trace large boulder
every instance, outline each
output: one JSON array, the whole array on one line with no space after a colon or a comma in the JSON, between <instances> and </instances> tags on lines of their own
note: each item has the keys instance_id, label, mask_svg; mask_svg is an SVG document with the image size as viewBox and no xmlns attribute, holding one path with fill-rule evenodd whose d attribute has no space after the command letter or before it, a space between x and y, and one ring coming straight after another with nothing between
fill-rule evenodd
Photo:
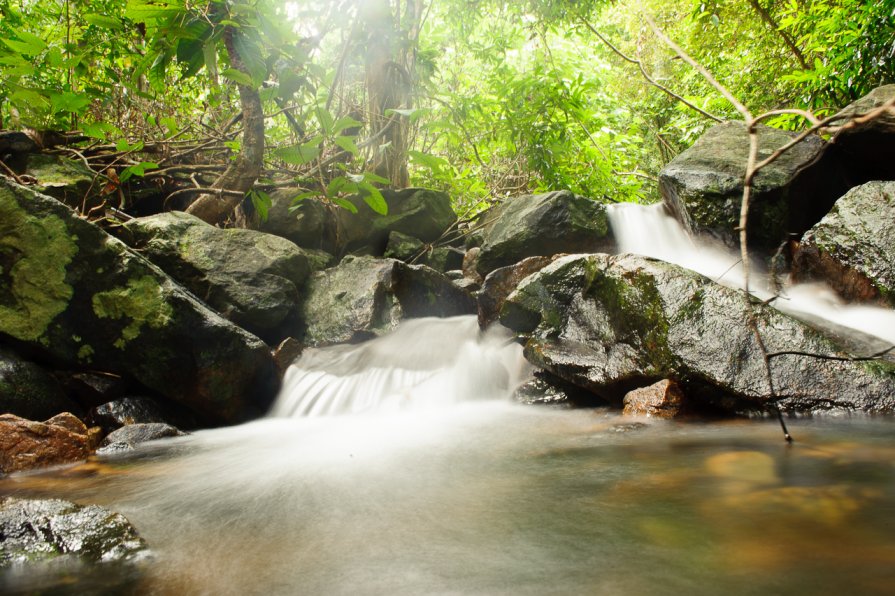
<instances>
[{"instance_id":1,"label":"large boulder","mask_svg":"<svg viewBox=\"0 0 895 596\"><path fill-rule=\"evenodd\" d=\"M8 413L34 420L43 420L65 411L78 413L82 408L67 396L59 382L45 370L36 364L20 358L13 352L0 346L0 413Z\"/></svg>"},{"instance_id":2,"label":"large boulder","mask_svg":"<svg viewBox=\"0 0 895 596\"><path fill-rule=\"evenodd\" d=\"M659 183L664 202L674 215L691 231L712 236L732 247L739 246L738 231L744 179L750 144L744 122L732 121L713 126L688 149L679 155L660 172ZM799 237L823 216L849 187L845 174L833 157L825 154L826 143L817 137L810 136L763 169L755 177L747 230L751 246L772 252L787 239ZM796 134L758 125L759 159L763 159L792 140Z\"/></svg>"},{"instance_id":3,"label":"large boulder","mask_svg":"<svg viewBox=\"0 0 895 596\"><path fill-rule=\"evenodd\" d=\"M846 299L856 301L870 301L895 307L895 228L892 224L895 213L895 182L870 182L853 189L836 202L832 210L803 236L794 258L794 275L800 280L823 279Z\"/></svg>"},{"instance_id":4,"label":"large boulder","mask_svg":"<svg viewBox=\"0 0 895 596\"><path fill-rule=\"evenodd\" d=\"M0 501L0 570L6 570L18 566L27 568L32 565L62 559L72 562L103 564L134 562L144 559L150 554L146 544L138 535L132 525L121 515L95 505L84 506L61 500L35 500L6 497Z\"/></svg>"},{"instance_id":5,"label":"large boulder","mask_svg":"<svg viewBox=\"0 0 895 596\"><path fill-rule=\"evenodd\" d=\"M719 408L730 413L765 409L775 398L768 385L762 349L745 320L742 294L681 267L635 255L573 255L561 258L522 282L505 304L501 317L502 324L527 336L526 357L538 367L616 403L630 390L667 378L679 382L694 409ZM864 362L812 358L804 353L848 358L840 345L811 327L768 306L756 305L757 326L769 352L794 352L771 358L774 385L781 409L793 411L858 410L869 412L895 412L895 365L879 360Z\"/></svg>"},{"instance_id":6,"label":"large boulder","mask_svg":"<svg viewBox=\"0 0 895 596\"><path fill-rule=\"evenodd\" d=\"M425 266L412 266L393 259L378 259L371 257L346 257L339 266L314 274L309 281L306 299L302 308L303 328L295 335L306 344L312 346L364 340L392 329L403 319L430 316L446 317L475 312L475 303L470 294L455 286L448 278Z\"/></svg>"},{"instance_id":7,"label":"large boulder","mask_svg":"<svg viewBox=\"0 0 895 596\"><path fill-rule=\"evenodd\" d=\"M272 342L281 340L281 328L288 319L295 316L301 288L310 274L309 260L304 251L288 240L271 234L245 229L222 229L208 224L195 216L180 212L169 212L132 220L125 225L118 234L127 244L148 258L219 313L250 332Z\"/></svg>"},{"instance_id":8,"label":"large boulder","mask_svg":"<svg viewBox=\"0 0 895 596\"><path fill-rule=\"evenodd\" d=\"M0 474L6 474L18 471L70 463L86 459L91 450L91 439L86 426L70 413L62 413L42 423L7 414L0 415Z\"/></svg>"},{"instance_id":9,"label":"large boulder","mask_svg":"<svg viewBox=\"0 0 895 596\"><path fill-rule=\"evenodd\" d=\"M844 162L854 184L875 180L895 180L895 109L890 109L865 122L845 126L833 137L831 148L838 158ZM838 114L844 119L834 123L840 125L847 124L851 119L860 118L875 112L895 96L895 84L889 84L875 89L869 94L849 105Z\"/></svg>"},{"instance_id":10,"label":"large boulder","mask_svg":"<svg viewBox=\"0 0 895 596\"><path fill-rule=\"evenodd\" d=\"M607 251L613 246L604 205L565 190L536 195L527 195L510 198L483 214L482 245L476 264L477 272L484 277L493 270L513 264L527 257L536 256L550 256L562 253L575 253Z\"/></svg>"},{"instance_id":11,"label":"large boulder","mask_svg":"<svg viewBox=\"0 0 895 596\"><path fill-rule=\"evenodd\" d=\"M523 279L545 267L553 261L552 257L537 256L539 257L529 257L515 264L497 269L488 274L476 295L478 312L478 321L481 328L485 328L497 320L506 298L514 291Z\"/></svg>"},{"instance_id":12,"label":"large boulder","mask_svg":"<svg viewBox=\"0 0 895 596\"><path fill-rule=\"evenodd\" d=\"M382 194L388 206L388 215L378 215L359 196L348 199L355 207L358 213L315 199L304 199L294 206L291 200L301 192L295 189L283 189L271 194L272 204L266 221L262 223L261 230L287 238L302 247L320 249L339 256L352 250L378 256L384 255L390 232L394 231L413 236L426 244L438 240L457 220L448 195L438 191L415 188L397 190L383 190Z\"/></svg>"},{"instance_id":13,"label":"large boulder","mask_svg":"<svg viewBox=\"0 0 895 596\"><path fill-rule=\"evenodd\" d=\"M220 317L175 283L153 264L55 200L15 184L0 180L0 338L27 348L70 368L88 367L129 375L145 386L204 415L206 423L238 422L265 412L279 385L272 357L262 341Z\"/></svg>"}]
</instances>

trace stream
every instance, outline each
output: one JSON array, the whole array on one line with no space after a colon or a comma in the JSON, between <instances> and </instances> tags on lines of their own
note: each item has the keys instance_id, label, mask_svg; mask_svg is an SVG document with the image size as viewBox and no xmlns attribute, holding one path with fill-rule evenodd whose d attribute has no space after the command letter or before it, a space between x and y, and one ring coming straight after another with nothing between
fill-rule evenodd
<instances>
[{"instance_id":1,"label":"stream","mask_svg":"<svg viewBox=\"0 0 895 596\"><path fill-rule=\"evenodd\" d=\"M3 593L53 593L394 595L399 594L528 595L557 594L889 594L895 579L895 446L892 419L854 415L790 420L796 443L786 445L775 420L671 421L625 418L613 410L514 405L511 392L530 373L519 348L500 328L479 332L474 317L407 321L394 333L361 345L307 350L288 372L282 392L269 417L248 424L149 443L127 454L93 458L79 465L0 479L0 495L65 499L103 505L126 516L152 547L155 556L134 569L105 566L5 573L0 579ZM892 331L888 311L870 310L871 331L886 340ZM730 276L731 264L722 260L714 265L716 277ZM662 255L678 255L676 245L661 249ZM794 310L809 309L793 298ZM837 313L848 308L828 302ZM654 224L667 225L660 213Z\"/></svg>"}]
</instances>

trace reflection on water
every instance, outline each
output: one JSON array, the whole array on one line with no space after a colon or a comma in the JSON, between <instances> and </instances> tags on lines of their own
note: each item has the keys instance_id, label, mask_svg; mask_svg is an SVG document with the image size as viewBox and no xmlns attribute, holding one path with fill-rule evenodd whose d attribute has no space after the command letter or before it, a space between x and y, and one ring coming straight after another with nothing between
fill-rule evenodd
<instances>
[{"instance_id":1,"label":"reflection on water","mask_svg":"<svg viewBox=\"0 0 895 596\"><path fill-rule=\"evenodd\" d=\"M141 592L164 594L636 594L890 593L895 577L895 453L891 419L797 420L799 442L787 448L774 424L755 422L688 424L653 422L640 428L604 411L561 411L487 402L369 417L275 419L163 441L128 459L107 459L53 472L4 479L0 485L3 494L59 497L104 504L126 515L158 553L141 582Z\"/></svg>"}]
</instances>

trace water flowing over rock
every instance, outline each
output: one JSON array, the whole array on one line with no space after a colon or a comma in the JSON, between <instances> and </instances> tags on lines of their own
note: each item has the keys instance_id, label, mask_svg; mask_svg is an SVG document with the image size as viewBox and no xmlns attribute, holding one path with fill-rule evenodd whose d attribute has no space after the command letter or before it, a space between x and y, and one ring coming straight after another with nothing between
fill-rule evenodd
<instances>
[{"instance_id":1,"label":"water flowing over rock","mask_svg":"<svg viewBox=\"0 0 895 596\"><path fill-rule=\"evenodd\" d=\"M186 434L175 427L165 423L136 423L123 426L114 431L104 438L96 455L108 455L132 450L139 444L154 440L171 437L181 436Z\"/></svg>"},{"instance_id":2,"label":"water flowing over rock","mask_svg":"<svg viewBox=\"0 0 895 596\"><path fill-rule=\"evenodd\" d=\"M0 182L0 334L48 359L73 368L92 367L130 376L147 387L203 415L208 423L243 421L266 410L279 385L272 357L262 341L218 316L169 279L160 269L57 201L10 182Z\"/></svg>"},{"instance_id":3,"label":"water flowing over rock","mask_svg":"<svg viewBox=\"0 0 895 596\"><path fill-rule=\"evenodd\" d=\"M0 415L0 473L6 474L18 471L75 462L86 459L90 452L91 442L87 427L73 415L66 413L56 416L42 423L29 420L9 414Z\"/></svg>"},{"instance_id":4,"label":"water flowing over rock","mask_svg":"<svg viewBox=\"0 0 895 596\"><path fill-rule=\"evenodd\" d=\"M302 286L310 274L309 258L304 251L288 240L271 234L245 229L221 229L206 223L197 217L180 212L169 212L129 221L119 234L120 238L149 259L220 314L252 333L274 342L281 340L280 328L290 317L294 317Z\"/></svg>"},{"instance_id":5,"label":"water flowing over rock","mask_svg":"<svg viewBox=\"0 0 895 596\"><path fill-rule=\"evenodd\" d=\"M477 272L483 277L495 269L513 264L527 257L536 256L551 256L556 254L606 251L613 245L604 206L587 198L575 195L568 191L557 191L538 195L527 195L510 198L483 214L482 246L476 264Z\"/></svg>"},{"instance_id":6,"label":"water flowing over rock","mask_svg":"<svg viewBox=\"0 0 895 596\"><path fill-rule=\"evenodd\" d=\"M123 516L95 505L84 506L56 499L48 500L32 500L6 497L0 501L0 569L8 570L17 567L26 572L30 566L43 562L92 563L104 564L139 561L150 555L147 545Z\"/></svg>"},{"instance_id":7,"label":"water flowing over rock","mask_svg":"<svg viewBox=\"0 0 895 596\"><path fill-rule=\"evenodd\" d=\"M895 228L891 225L895 214L895 182L870 182L853 189L837 201L830 213L804 235L794 258L794 275L801 280L824 279L847 300L872 301L895 307Z\"/></svg>"},{"instance_id":8,"label":"water flowing over rock","mask_svg":"<svg viewBox=\"0 0 895 596\"><path fill-rule=\"evenodd\" d=\"M733 413L764 409L774 397L768 388L762 352L744 317L742 294L674 265L634 255L573 255L561 258L522 282L506 302L500 318L504 325L527 336L525 354L531 363L578 386L620 403L623 395L632 389L666 378L679 381L688 399ZM880 360L867 362L823 360L799 354L784 354L771 359L775 387L781 409L794 411L849 410L888 412L895 410L895 365ZM840 357L850 356L838 344L811 327L768 306L756 305L758 329L769 352L798 352Z\"/></svg>"},{"instance_id":9,"label":"water flowing over rock","mask_svg":"<svg viewBox=\"0 0 895 596\"><path fill-rule=\"evenodd\" d=\"M79 412L82 408L67 396L59 382L45 370L36 364L20 358L13 352L0 346L0 412L12 414L33 420L46 419L64 411Z\"/></svg>"},{"instance_id":10,"label":"water flowing over rock","mask_svg":"<svg viewBox=\"0 0 895 596\"><path fill-rule=\"evenodd\" d=\"M838 159L842 160L848 169L852 185L874 180L895 180L895 113L890 111L864 123L848 127L835 135L831 147ZM849 105L838 114L849 119L863 116L872 112L895 97L895 83L876 88L867 95Z\"/></svg>"},{"instance_id":11,"label":"water flowing over rock","mask_svg":"<svg viewBox=\"0 0 895 596\"><path fill-rule=\"evenodd\" d=\"M676 157L660 172L659 181L664 202L680 221L692 231L713 236L731 247L739 247L738 231L744 178L749 150L749 138L743 122L727 122L713 126L688 149ZM798 237L821 218L849 187L844 172L835 159L825 154L825 142L816 137L808 137L757 174L751 204L748 231L751 246L773 252L782 243L794 235ZM796 134L759 125L759 159L763 159L792 140Z\"/></svg>"},{"instance_id":12,"label":"water flowing over rock","mask_svg":"<svg viewBox=\"0 0 895 596\"><path fill-rule=\"evenodd\" d=\"M303 332L295 336L309 346L356 341L366 339L393 329L401 319L431 316L451 316L475 312L475 303L469 293L455 286L448 278L425 266L412 266L393 259L377 259L370 257L346 257L339 266L314 274L309 281L306 300L302 308Z\"/></svg>"}]
</instances>

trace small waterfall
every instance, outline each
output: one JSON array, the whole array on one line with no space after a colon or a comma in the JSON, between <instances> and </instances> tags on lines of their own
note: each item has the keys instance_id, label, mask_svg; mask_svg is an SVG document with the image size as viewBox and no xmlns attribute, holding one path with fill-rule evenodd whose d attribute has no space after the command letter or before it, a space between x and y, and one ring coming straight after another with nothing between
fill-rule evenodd
<instances>
[{"instance_id":1,"label":"small waterfall","mask_svg":"<svg viewBox=\"0 0 895 596\"><path fill-rule=\"evenodd\" d=\"M344 345L308 350L286 371L283 388L270 413L272 417L300 417L381 412L424 408L471 400L505 399L530 374L520 346L514 343L508 331L498 325L480 332L475 315L447 318L423 318L406 321L390 334L359 345Z\"/></svg>"},{"instance_id":2,"label":"small waterfall","mask_svg":"<svg viewBox=\"0 0 895 596\"><path fill-rule=\"evenodd\" d=\"M608 206L607 213L621 253L628 252L660 259L693 270L729 287L742 288L743 282L742 266L739 256L722 247L703 240L690 238L676 220L666 213L661 204L647 206L629 203ZM895 311L872 306L846 304L826 284L812 283L808 284L784 284L773 305L780 310L804 319L828 321L836 326L851 329L895 344ZM764 301L773 297L773 279L761 273L761 268L754 261L750 267L750 291Z\"/></svg>"}]
</instances>

